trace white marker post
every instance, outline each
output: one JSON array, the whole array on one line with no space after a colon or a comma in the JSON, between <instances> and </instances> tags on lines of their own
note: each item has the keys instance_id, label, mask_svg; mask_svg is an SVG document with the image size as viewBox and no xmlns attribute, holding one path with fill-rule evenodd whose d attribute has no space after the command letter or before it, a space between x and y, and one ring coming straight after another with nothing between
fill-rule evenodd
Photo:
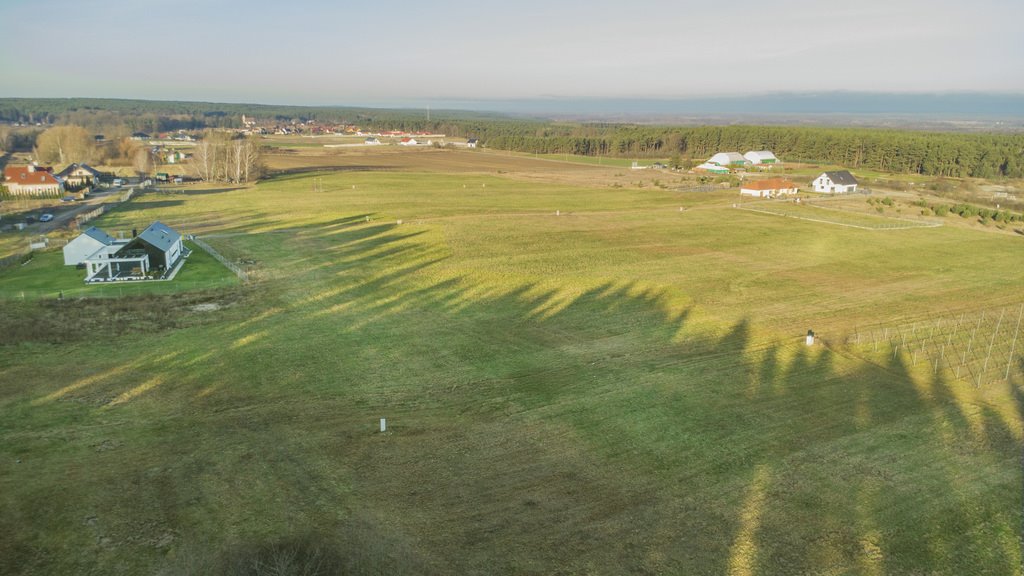
<instances>
[{"instance_id":1,"label":"white marker post","mask_svg":"<svg viewBox=\"0 0 1024 576\"><path fill-rule=\"evenodd\" d=\"M386 432L387 425L386 424L386 418L381 418L380 421L380 432L382 433Z\"/></svg>"}]
</instances>

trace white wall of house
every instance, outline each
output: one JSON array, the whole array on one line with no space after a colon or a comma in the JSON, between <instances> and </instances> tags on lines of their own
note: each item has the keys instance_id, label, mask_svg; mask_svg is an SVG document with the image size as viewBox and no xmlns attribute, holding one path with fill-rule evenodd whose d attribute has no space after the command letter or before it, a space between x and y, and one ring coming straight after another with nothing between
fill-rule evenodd
<instances>
[{"instance_id":1,"label":"white wall of house","mask_svg":"<svg viewBox=\"0 0 1024 576\"><path fill-rule=\"evenodd\" d=\"M82 234L63 247L64 264L76 266L83 262L90 256L105 246L103 243L87 235Z\"/></svg>"},{"instance_id":2,"label":"white wall of house","mask_svg":"<svg viewBox=\"0 0 1024 576\"><path fill-rule=\"evenodd\" d=\"M827 175L823 174L813 181L814 189L816 192L827 193L847 193L856 192L857 184L845 185L836 185Z\"/></svg>"},{"instance_id":3,"label":"white wall of house","mask_svg":"<svg viewBox=\"0 0 1024 576\"><path fill-rule=\"evenodd\" d=\"M180 257L183 251L183 241L179 238L168 250L165 254L168 269L172 268Z\"/></svg>"}]
</instances>

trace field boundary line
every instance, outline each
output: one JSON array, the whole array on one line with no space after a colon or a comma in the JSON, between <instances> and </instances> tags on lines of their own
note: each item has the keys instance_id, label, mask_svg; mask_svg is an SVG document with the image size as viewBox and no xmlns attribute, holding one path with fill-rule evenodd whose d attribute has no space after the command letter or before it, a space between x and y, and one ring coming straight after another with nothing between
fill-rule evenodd
<instances>
[{"instance_id":1,"label":"field boundary line","mask_svg":"<svg viewBox=\"0 0 1024 576\"><path fill-rule=\"evenodd\" d=\"M866 214L838 208L818 205L819 200L804 202L807 206L819 209L828 210L832 211L865 216L908 223L913 225L913 227L939 227L943 226L943 222L931 221L921 222L904 218L884 216L878 216L871 214Z\"/></svg>"},{"instance_id":2,"label":"field boundary line","mask_svg":"<svg viewBox=\"0 0 1024 576\"><path fill-rule=\"evenodd\" d=\"M871 231L881 231L904 230L919 228L933 228L942 227L941 223L919 225L912 225L885 227L873 227L839 222L828 220L788 214L762 209L747 207L740 205L736 205L737 209L760 213L812 222L829 224Z\"/></svg>"}]
</instances>

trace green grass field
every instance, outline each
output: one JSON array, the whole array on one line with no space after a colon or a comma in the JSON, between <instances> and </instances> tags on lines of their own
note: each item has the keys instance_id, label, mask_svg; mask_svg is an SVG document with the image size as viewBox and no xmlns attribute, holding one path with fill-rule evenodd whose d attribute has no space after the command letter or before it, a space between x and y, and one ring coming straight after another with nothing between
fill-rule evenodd
<instances>
[{"instance_id":1,"label":"green grass field","mask_svg":"<svg viewBox=\"0 0 1024 576\"><path fill-rule=\"evenodd\" d=\"M189 290L202 290L239 285L239 280L235 275L205 252L186 242L191 253L183 267L174 279L166 281L130 282L107 284L84 284L85 271L64 265L63 255L60 250L39 253L25 264L0 270L0 299L57 298L61 293L66 298L89 297L116 297L137 295L168 294Z\"/></svg>"},{"instance_id":2,"label":"green grass field","mask_svg":"<svg viewBox=\"0 0 1024 576\"><path fill-rule=\"evenodd\" d=\"M922 227L933 227L940 226L942 222L934 221L918 221L852 211L833 206L823 205L816 205L811 202L796 204L791 202L773 201L771 202L752 202L739 204L741 208L745 210L794 218L813 222L858 228L868 230L889 230Z\"/></svg>"},{"instance_id":3,"label":"green grass field","mask_svg":"<svg viewBox=\"0 0 1024 576\"><path fill-rule=\"evenodd\" d=\"M1020 571L1022 369L1019 357L1008 378L975 385L915 362L906 354L868 354L846 342L863 326L901 325L939 315L1019 305L1024 298L1024 252L1017 237L946 227L877 232L735 210L733 195L583 187L493 176L357 171L321 172L322 191L313 191L312 175L292 174L244 188L143 195L103 217L105 230L124 230L157 219L204 238L226 256L255 262L262 280L252 285L100 300L0 301L0 445L0 574L243 574L256 558L306 560L351 574L1008 574ZM16 279L0 273L0 288L56 281L57 273L27 270ZM813 348L802 343L808 328L820 334Z\"/></svg>"}]
</instances>

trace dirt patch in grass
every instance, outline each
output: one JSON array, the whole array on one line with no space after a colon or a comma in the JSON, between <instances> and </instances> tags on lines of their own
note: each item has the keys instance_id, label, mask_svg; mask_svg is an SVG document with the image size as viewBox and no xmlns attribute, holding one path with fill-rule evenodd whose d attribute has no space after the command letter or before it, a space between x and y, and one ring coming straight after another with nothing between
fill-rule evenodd
<instances>
[{"instance_id":1,"label":"dirt patch in grass","mask_svg":"<svg viewBox=\"0 0 1024 576\"><path fill-rule=\"evenodd\" d=\"M13 345L30 342L59 344L87 339L101 334L105 337L134 333L152 333L206 323L214 320L220 315L211 313L228 308L240 307L251 299L251 290L240 288L205 291L172 295L146 295L117 298L50 299L34 301L0 301L0 345Z\"/></svg>"}]
</instances>

